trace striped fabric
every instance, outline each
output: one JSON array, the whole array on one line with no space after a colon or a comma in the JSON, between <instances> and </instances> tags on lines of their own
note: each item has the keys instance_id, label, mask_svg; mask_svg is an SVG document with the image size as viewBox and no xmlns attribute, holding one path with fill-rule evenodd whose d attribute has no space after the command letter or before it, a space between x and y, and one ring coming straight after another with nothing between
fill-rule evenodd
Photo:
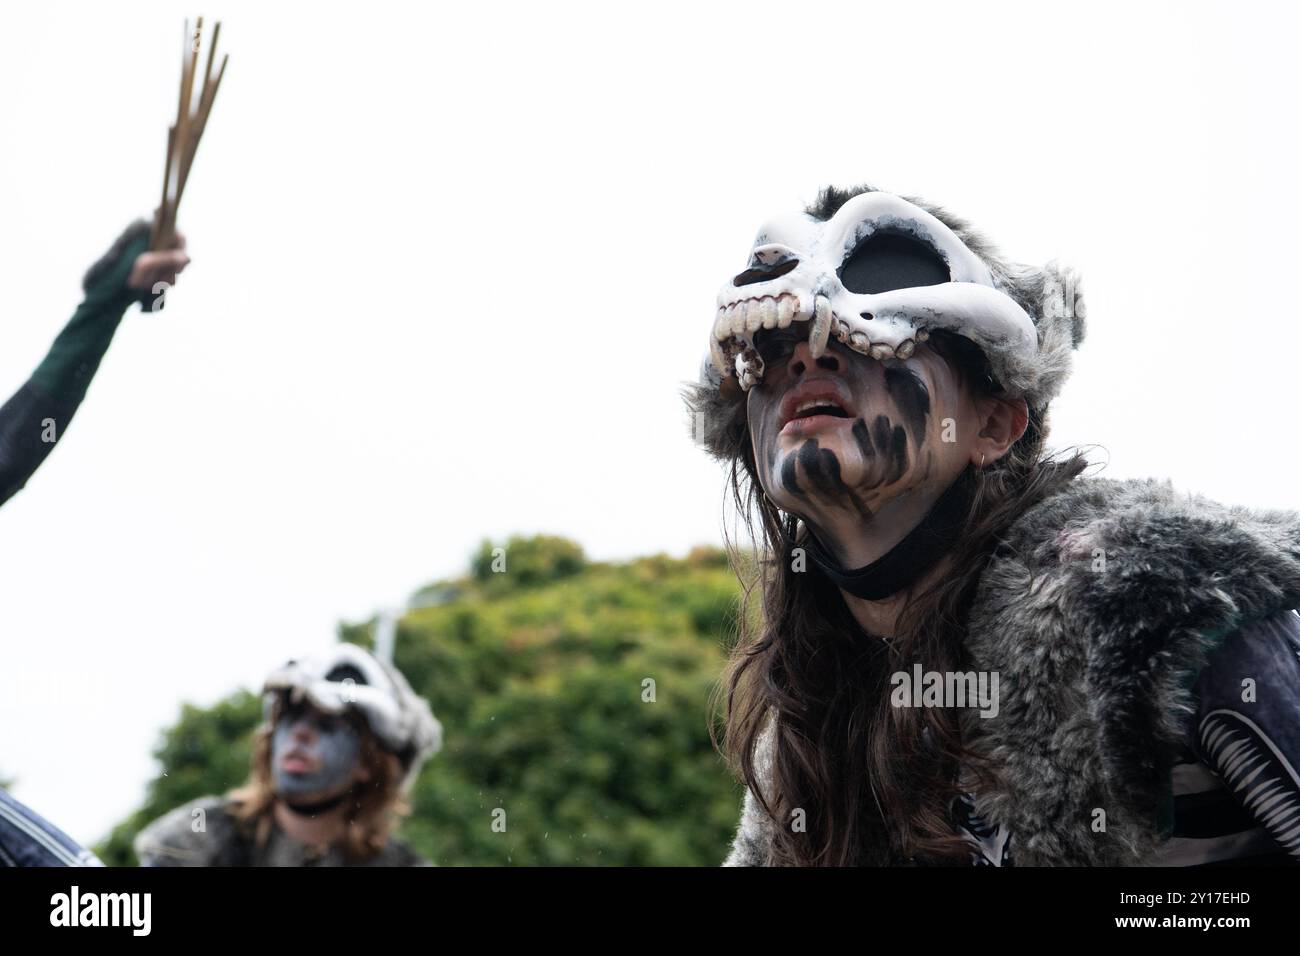
<instances>
[{"instance_id":1,"label":"striped fabric","mask_svg":"<svg viewBox=\"0 0 1300 956\"><path fill-rule=\"evenodd\" d=\"M1248 780L1242 775L1224 778L1199 760L1189 759L1175 766L1173 773L1175 811L1173 835L1162 845L1153 866L1184 866L1285 863L1288 855L1252 811L1260 805L1256 783L1268 786L1273 777L1260 778L1265 765L1259 758L1262 741L1258 738L1231 736L1222 728L1210 730L1219 718L1206 718L1201 727L1216 741L1214 767L1224 766L1225 758L1234 769L1252 768ZM1249 811L1239 797L1242 792L1249 798ZM1292 801L1296 800L1296 783L1292 783Z\"/></svg>"},{"instance_id":2,"label":"striped fabric","mask_svg":"<svg viewBox=\"0 0 1300 956\"><path fill-rule=\"evenodd\" d=\"M82 847L59 829L4 791L0 789L0 866L43 866L103 866L102 862L90 851Z\"/></svg>"},{"instance_id":3,"label":"striped fabric","mask_svg":"<svg viewBox=\"0 0 1300 956\"><path fill-rule=\"evenodd\" d=\"M1014 866L1011 854L1011 834L1000 825L993 825L976 814L973 797L968 794L962 794L955 801L953 807L954 823L958 831L972 846L971 864L975 866Z\"/></svg>"},{"instance_id":4,"label":"striped fabric","mask_svg":"<svg viewBox=\"0 0 1300 956\"><path fill-rule=\"evenodd\" d=\"M1171 772L1175 828L1149 866L1216 866L1300 863L1300 656L1300 615L1290 610L1239 628L1213 653L1194 686L1197 710L1191 736ZM972 864L979 866L1013 866L1013 836L974 815L972 799L964 797L953 803L954 824L972 845Z\"/></svg>"}]
</instances>

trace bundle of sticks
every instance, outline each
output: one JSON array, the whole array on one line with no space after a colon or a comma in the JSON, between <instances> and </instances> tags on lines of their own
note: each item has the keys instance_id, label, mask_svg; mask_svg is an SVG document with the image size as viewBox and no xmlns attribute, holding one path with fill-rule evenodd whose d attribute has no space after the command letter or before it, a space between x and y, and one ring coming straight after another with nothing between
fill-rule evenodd
<instances>
[{"instance_id":1,"label":"bundle of sticks","mask_svg":"<svg viewBox=\"0 0 1300 956\"><path fill-rule=\"evenodd\" d=\"M176 121L169 129L161 204L155 216L151 236L150 250L171 249L175 243L177 213L195 155L226 67L229 55L223 55L219 69L214 78L213 67L221 23L216 22L209 45L205 71L196 106L194 100L196 70L200 49L203 18L199 17L192 32L186 19L179 101Z\"/></svg>"}]
</instances>

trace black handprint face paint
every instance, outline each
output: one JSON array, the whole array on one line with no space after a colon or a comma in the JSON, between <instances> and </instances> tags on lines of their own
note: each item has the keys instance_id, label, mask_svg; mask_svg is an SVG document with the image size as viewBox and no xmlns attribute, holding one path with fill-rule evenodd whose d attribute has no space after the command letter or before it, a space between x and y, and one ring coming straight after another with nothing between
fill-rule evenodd
<instances>
[{"instance_id":1,"label":"black handprint face paint","mask_svg":"<svg viewBox=\"0 0 1300 956\"><path fill-rule=\"evenodd\" d=\"M748 413L755 459L763 489L778 506L835 535L836 526L869 524L890 501L943 490L965 466L977 416L953 369L929 345L919 345L909 358L877 361L831 340L821 357L813 359L806 328L797 323L790 328L760 332L756 346L766 368L764 380L748 392Z\"/></svg>"}]
</instances>

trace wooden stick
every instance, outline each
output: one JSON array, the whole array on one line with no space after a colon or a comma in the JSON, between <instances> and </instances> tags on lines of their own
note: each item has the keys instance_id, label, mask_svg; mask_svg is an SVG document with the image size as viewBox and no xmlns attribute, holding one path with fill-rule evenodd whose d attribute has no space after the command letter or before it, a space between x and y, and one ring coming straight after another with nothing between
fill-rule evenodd
<instances>
[{"instance_id":1,"label":"wooden stick","mask_svg":"<svg viewBox=\"0 0 1300 956\"><path fill-rule=\"evenodd\" d=\"M192 163L193 155L202 136L223 77L228 60L228 53L223 58L216 77L211 84L205 91L195 118L191 140L191 147L187 156L186 179L188 176L189 163Z\"/></svg>"},{"instance_id":2,"label":"wooden stick","mask_svg":"<svg viewBox=\"0 0 1300 956\"><path fill-rule=\"evenodd\" d=\"M196 55L193 50L193 41L188 33L188 19L186 23L187 32L184 41L182 63L182 75L179 98L176 128L177 148L174 152L177 167L173 176L173 191L178 190L180 185L181 167L189 138L190 111L192 103L192 89ZM161 237L163 248L169 248L174 240L177 208L174 193L168 207L168 214ZM202 26L200 18L196 31Z\"/></svg>"},{"instance_id":3,"label":"wooden stick","mask_svg":"<svg viewBox=\"0 0 1300 956\"><path fill-rule=\"evenodd\" d=\"M178 101L175 121L171 128L172 146L167 177L170 187L165 198L158 238L159 248L166 248L170 243L171 224L173 216L173 193L177 180L178 166L169 165L176 164L184 147L183 130L183 118L185 114L184 86L187 69L187 55L190 31L188 17L183 23L182 61L181 81L178 91Z\"/></svg>"},{"instance_id":4,"label":"wooden stick","mask_svg":"<svg viewBox=\"0 0 1300 956\"><path fill-rule=\"evenodd\" d=\"M193 42L187 35L183 55L183 71L180 98L180 107L177 126L177 141L180 147L176 152L178 167L175 178L176 199L170 204L168 221L162 238L165 244L163 248L169 248L174 239L177 209L182 170L178 166L183 162L189 143L193 87L193 83L197 65L197 53L194 47L202 27L202 17L197 20Z\"/></svg>"},{"instance_id":5,"label":"wooden stick","mask_svg":"<svg viewBox=\"0 0 1300 956\"><path fill-rule=\"evenodd\" d=\"M153 219L149 249L154 250L160 249L161 230L169 199L169 189L176 136L174 126L169 126L168 139L162 194L158 208Z\"/></svg>"},{"instance_id":6,"label":"wooden stick","mask_svg":"<svg viewBox=\"0 0 1300 956\"><path fill-rule=\"evenodd\" d=\"M220 30L219 20L214 30L210 46L203 88L200 95L199 103L192 125L193 132L185 152L181 158L180 182L176 201L178 205L188 179L190 167L204 131L209 114L228 60L228 55L223 56L221 66L215 81L212 80L211 71Z\"/></svg>"},{"instance_id":7,"label":"wooden stick","mask_svg":"<svg viewBox=\"0 0 1300 956\"><path fill-rule=\"evenodd\" d=\"M162 199L151 233L150 248L156 250L170 248L174 242L178 209L195 155L223 77L229 56L224 54L215 79L212 74L221 24L217 22L213 30L197 105L194 101L194 89L200 49L203 18L198 17L191 35L188 18L184 23L185 41L176 122L169 130Z\"/></svg>"},{"instance_id":8,"label":"wooden stick","mask_svg":"<svg viewBox=\"0 0 1300 956\"><path fill-rule=\"evenodd\" d=\"M191 166L206 125L211 108L224 73L228 55L225 55L216 80L211 89L211 93L206 107L201 107L202 112L197 116L188 150L184 160L184 167L176 200L177 205L188 181Z\"/></svg>"},{"instance_id":9,"label":"wooden stick","mask_svg":"<svg viewBox=\"0 0 1300 956\"><path fill-rule=\"evenodd\" d=\"M212 79L212 68L216 51L218 44L221 26L221 21L216 21L209 45L207 62L205 71L204 88L205 94Z\"/></svg>"}]
</instances>

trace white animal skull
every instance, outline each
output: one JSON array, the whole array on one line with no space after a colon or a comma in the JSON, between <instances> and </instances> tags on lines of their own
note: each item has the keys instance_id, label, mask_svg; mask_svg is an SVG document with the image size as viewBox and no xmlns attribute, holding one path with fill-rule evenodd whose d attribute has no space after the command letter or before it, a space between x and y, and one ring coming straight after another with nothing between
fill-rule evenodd
<instances>
[{"instance_id":1,"label":"white animal skull","mask_svg":"<svg viewBox=\"0 0 1300 956\"><path fill-rule=\"evenodd\" d=\"M823 355L830 336L872 359L907 358L932 329L948 329L976 341L997 368L1000 358L1017 365L1031 365L1039 346L1035 322L1015 300L996 287L988 266L951 229L930 213L895 195L874 191L851 198L825 223L807 214L784 215L768 221L758 234L747 269L721 290L709 349L712 360L723 377L735 375L744 391L761 381L764 369L753 339L757 332L810 320L809 343L814 359Z\"/></svg>"}]
</instances>

